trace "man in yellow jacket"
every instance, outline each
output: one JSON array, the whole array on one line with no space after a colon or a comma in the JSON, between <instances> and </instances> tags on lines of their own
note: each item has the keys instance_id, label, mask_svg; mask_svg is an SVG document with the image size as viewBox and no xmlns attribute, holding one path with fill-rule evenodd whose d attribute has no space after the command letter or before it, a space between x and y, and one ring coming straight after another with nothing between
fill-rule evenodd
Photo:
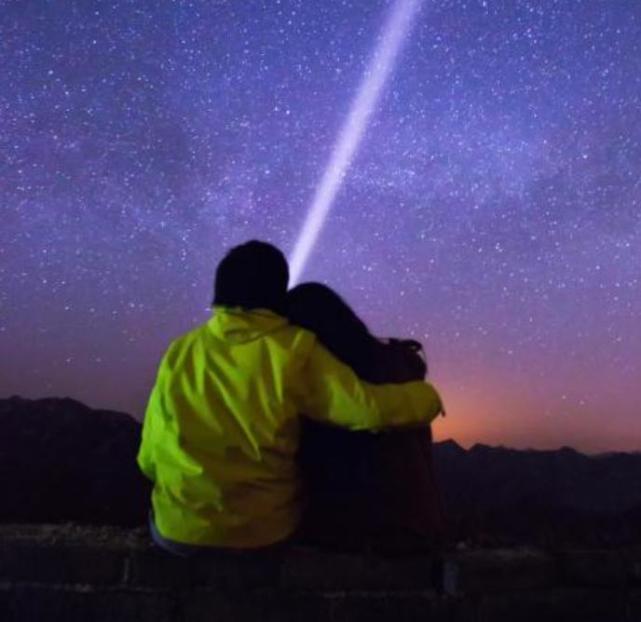
<instances>
[{"instance_id":1,"label":"man in yellow jacket","mask_svg":"<svg viewBox=\"0 0 641 622\"><path fill-rule=\"evenodd\" d=\"M301 491L295 456L298 448L300 415L356 430L432 421L443 409L436 389L422 381L399 384L370 385L362 381L318 342L312 333L288 323L284 309L288 280L288 264L279 249L262 242L252 241L232 249L217 267L212 317L202 325L173 341L162 359L145 415L137 464L153 483L151 528L156 540L174 552L196 546L232 549L256 549L284 541L295 531L301 514Z\"/></svg>"}]
</instances>

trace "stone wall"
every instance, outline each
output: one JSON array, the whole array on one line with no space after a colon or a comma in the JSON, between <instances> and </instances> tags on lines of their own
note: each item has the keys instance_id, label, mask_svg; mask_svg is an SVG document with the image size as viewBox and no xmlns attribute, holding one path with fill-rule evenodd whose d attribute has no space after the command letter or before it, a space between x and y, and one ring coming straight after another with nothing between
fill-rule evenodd
<instances>
[{"instance_id":1,"label":"stone wall","mask_svg":"<svg viewBox=\"0 0 641 622\"><path fill-rule=\"evenodd\" d=\"M151 621L155 622L300 621L440 621L481 622L499 620L538 621L571 620L611 622L641 620L641 551L559 551L554 553L531 549L513 549L460 551L447 555L443 565L423 556L397 559L326 553L299 548L283 554L261 557L230 556L212 560L186 560L174 558L153 546L145 529L125 530L67 525L0 526L0 620L4 622Z\"/></svg>"}]
</instances>

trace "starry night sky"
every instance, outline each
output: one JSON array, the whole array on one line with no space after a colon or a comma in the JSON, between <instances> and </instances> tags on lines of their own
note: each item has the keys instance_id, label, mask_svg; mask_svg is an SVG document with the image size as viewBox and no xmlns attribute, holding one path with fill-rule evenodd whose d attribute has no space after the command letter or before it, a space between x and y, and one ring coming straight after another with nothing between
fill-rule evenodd
<instances>
[{"instance_id":1,"label":"starry night sky","mask_svg":"<svg viewBox=\"0 0 641 622\"><path fill-rule=\"evenodd\" d=\"M425 342L432 377L445 396L449 416L435 424L436 437L526 447L574 446L587 451L641 448L641 1L576 1L426 0L384 93L303 277L333 284L381 336L412 336ZM208 318L215 265L231 245L253 238L270 240L289 254L391 5L383 0L143 2L40 1L0 2L0 396L72 396L94 407L120 409L141 418L159 359L170 340Z\"/></svg>"}]
</instances>

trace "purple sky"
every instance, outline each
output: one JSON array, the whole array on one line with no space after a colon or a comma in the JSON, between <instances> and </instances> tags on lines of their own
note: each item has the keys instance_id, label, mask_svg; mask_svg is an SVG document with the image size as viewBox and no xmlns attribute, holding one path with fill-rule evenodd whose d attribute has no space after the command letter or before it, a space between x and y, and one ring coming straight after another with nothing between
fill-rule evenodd
<instances>
[{"instance_id":1,"label":"purple sky","mask_svg":"<svg viewBox=\"0 0 641 622\"><path fill-rule=\"evenodd\" d=\"M435 425L436 437L527 447L575 446L586 451L641 448L641 4L636 0L614 2L426 0L348 173L304 277L333 284L380 335L412 336L425 342L433 378L447 399L448 417ZM124 2L9 2L0 15L0 396L72 396L92 406L125 410L141 418L158 361L169 340L208 318L214 267L228 247L249 238L267 239L290 253L391 3L365 0L337 2L282 1Z\"/></svg>"}]
</instances>

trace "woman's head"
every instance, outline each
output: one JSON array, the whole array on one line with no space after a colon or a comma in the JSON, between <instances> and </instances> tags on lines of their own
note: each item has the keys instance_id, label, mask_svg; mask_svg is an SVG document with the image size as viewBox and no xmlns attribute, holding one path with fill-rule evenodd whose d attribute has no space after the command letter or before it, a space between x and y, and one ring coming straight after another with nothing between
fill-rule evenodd
<instances>
[{"instance_id":1,"label":"woman's head","mask_svg":"<svg viewBox=\"0 0 641 622\"><path fill-rule=\"evenodd\" d=\"M344 300L334 290L320 283L311 282L298 285L289 291L287 295L288 316L291 323L301 326L313 332L323 344L338 358L359 372L370 364L370 355L372 344L375 340L364 323Z\"/></svg>"}]
</instances>

